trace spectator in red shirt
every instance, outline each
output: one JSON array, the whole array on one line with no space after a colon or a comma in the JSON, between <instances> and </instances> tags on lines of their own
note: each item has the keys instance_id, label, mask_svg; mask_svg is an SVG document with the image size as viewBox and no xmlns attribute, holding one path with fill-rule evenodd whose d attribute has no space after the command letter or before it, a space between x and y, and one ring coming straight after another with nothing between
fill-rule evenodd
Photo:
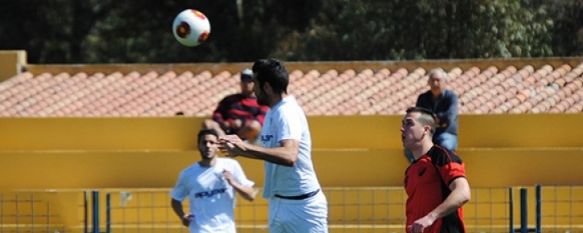
<instances>
[{"instance_id":1,"label":"spectator in red shirt","mask_svg":"<svg viewBox=\"0 0 583 233\"><path fill-rule=\"evenodd\" d=\"M432 139L436 126L435 115L428 109L418 107L408 108L402 121L401 134L404 147L412 152L414 159L405 172L405 190L408 196L406 204L406 232L411 233L465 233L463 218L462 206L471 199L470 187L465 174L465 167L460 158L453 152L433 143Z\"/></svg>"},{"instance_id":2,"label":"spectator in red shirt","mask_svg":"<svg viewBox=\"0 0 583 233\"><path fill-rule=\"evenodd\" d=\"M241 80L241 92L236 94L230 95L221 100L212 115L212 119L208 119L203 122L202 129L212 129L216 131L220 137L229 134L236 134L241 138L253 142L261 130L265 115L270 107L258 104L254 92L253 73L249 68L242 71L240 76Z\"/></svg>"}]
</instances>

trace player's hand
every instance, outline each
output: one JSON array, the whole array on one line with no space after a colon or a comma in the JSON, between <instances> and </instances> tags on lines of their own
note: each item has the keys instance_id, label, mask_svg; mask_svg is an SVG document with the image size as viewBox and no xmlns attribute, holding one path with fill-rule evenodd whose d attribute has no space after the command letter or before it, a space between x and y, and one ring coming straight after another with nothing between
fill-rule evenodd
<instances>
[{"instance_id":1,"label":"player's hand","mask_svg":"<svg viewBox=\"0 0 583 233\"><path fill-rule=\"evenodd\" d=\"M229 171L228 170L224 170L223 173L223 175L226 181L232 186L235 181L233 174Z\"/></svg>"},{"instance_id":2,"label":"player's hand","mask_svg":"<svg viewBox=\"0 0 583 233\"><path fill-rule=\"evenodd\" d=\"M425 229L433 224L434 220L428 216L426 216L422 218L417 220L412 224L408 226L407 227L407 232L410 233L422 233Z\"/></svg>"},{"instance_id":3,"label":"player's hand","mask_svg":"<svg viewBox=\"0 0 583 233\"><path fill-rule=\"evenodd\" d=\"M182 218L182 223L185 227L189 227L190 224L194 218L194 215L190 213L189 214L185 214Z\"/></svg>"},{"instance_id":4,"label":"player's hand","mask_svg":"<svg viewBox=\"0 0 583 233\"><path fill-rule=\"evenodd\" d=\"M219 149L224 152L227 152L228 156L233 157L234 157L242 152L246 150L246 144L236 135L227 135L219 137Z\"/></svg>"}]
</instances>

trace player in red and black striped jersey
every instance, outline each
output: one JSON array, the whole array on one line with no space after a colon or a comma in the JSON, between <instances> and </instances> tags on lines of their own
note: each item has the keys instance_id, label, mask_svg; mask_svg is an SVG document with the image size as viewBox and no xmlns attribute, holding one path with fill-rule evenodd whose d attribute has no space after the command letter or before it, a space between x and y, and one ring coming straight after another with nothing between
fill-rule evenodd
<instances>
[{"instance_id":1,"label":"player in red and black striped jersey","mask_svg":"<svg viewBox=\"0 0 583 233\"><path fill-rule=\"evenodd\" d=\"M463 221L462 205L470 200L470 188L465 173L465 167L461 160L455 153L433 144L432 139L435 128L435 118L431 111L423 108L415 107L407 109L407 113L403 119L401 130L403 145L413 153L414 160L405 173L405 189L408 196L406 207L406 213L407 221L406 230L410 233L466 233Z\"/></svg>"},{"instance_id":2,"label":"player in red and black striped jersey","mask_svg":"<svg viewBox=\"0 0 583 233\"><path fill-rule=\"evenodd\" d=\"M252 80L252 72L250 69L246 69L241 72L241 93L230 95L221 100L213 113L212 118L204 121L203 124L203 129L213 129L221 136L228 134L236 134L241 138L254 141L260 130L269 107L264 105L259 105L253 91L254 84Z\"/></svg>"}]
</instances>

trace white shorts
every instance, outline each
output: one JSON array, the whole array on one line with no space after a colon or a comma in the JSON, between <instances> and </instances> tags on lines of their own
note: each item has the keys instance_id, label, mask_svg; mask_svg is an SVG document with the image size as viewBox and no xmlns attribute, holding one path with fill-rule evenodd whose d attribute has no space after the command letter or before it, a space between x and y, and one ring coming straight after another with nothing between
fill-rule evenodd
<instances>
[{"instance_id":1,"label":"white shorts","mask_svg":"<svg viewBox=\"0 0 583 233\"><path fill-rule=\"evenodd\" d=\"M218 232L225 233L236 233L236 228L234 223L226 223L222 225L218 226L214 226L204 225L206 226L197 225L194 221L190 223L189 229L191 233L214 233Z\"/></svg>"},{"instance_id":2,"label":"white shorts","mask_svg":"<svg viewBox=\"0 0 583 233\"><path fill-rule=\"evenodd\" d=\"M303 200L291 200L275 197L269 198L269 229L270 233L328 233L327 219L328 211L326 198L322 191L320 191L315 195Z\"/></svg>"}]
</instances>

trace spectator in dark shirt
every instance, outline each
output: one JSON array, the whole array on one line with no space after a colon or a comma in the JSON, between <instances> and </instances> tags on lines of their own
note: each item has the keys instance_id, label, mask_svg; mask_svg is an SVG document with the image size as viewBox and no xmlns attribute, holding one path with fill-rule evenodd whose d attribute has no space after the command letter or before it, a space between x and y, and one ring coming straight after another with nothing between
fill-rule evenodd
<instances>
[{"instance_id":1,"label":"spectator in dark shirt","mask_svg":"<svg viewBox=\"0 0 583 233\"><path fill-rule=\"evenodd\" d=\"M213 129L221 136L229 134L236 134L241 138L253 142L260 131L263 123L265 115L269 108L266 106L258 104L254 92L253 74L250 69L246 69L241 72L241 93L230 95L221 100L213 114L212 119L208 119L203 122L203 129Z\"/></svg>"},{"instance_id":2,"label":"spectator in dark shirt","mask_svg":"<svg viewBox=\"0 0 583 233\"><path fill-rule=\"evenodd\" d=\"M458 97L454 92L445 88L445 84L448 79L448 74L443 69L439 68L430 71L428 83L431 89L420 95L417 100L416 105L418 107L422 107L431 110L436 115L437 125L436 131L433 137L433 142L453 152L458 147L458 140L457 136L458 132Z\"/></svg>"}]
</instances>

